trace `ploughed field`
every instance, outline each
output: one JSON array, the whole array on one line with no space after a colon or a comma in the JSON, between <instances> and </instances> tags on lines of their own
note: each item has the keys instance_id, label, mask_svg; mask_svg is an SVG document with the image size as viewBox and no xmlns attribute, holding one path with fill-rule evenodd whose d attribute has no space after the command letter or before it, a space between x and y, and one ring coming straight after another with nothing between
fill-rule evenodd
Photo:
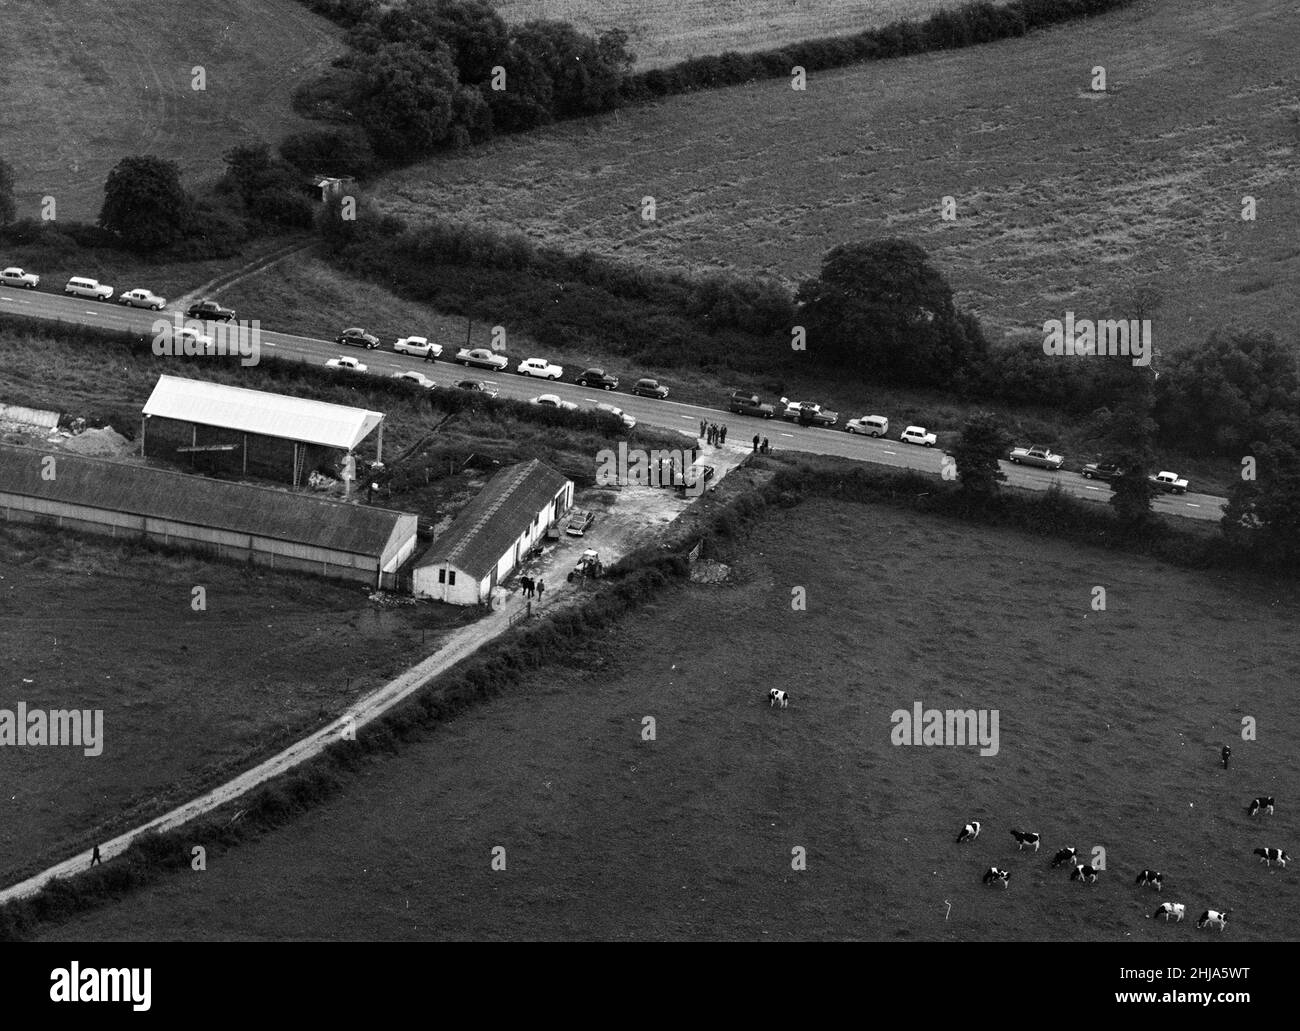
<instances>
[{"instance_id":1,"label":"ploughed field","mask_svg":"<svg viewBox=\"0 0 1300 1031\"><path fill-rule=\"evenodd\" d=\"M50 931L59 940L135 939L642 938L1057 940L1191 939L1202 908L1232 909L1226 939L1284 939L1300 898L1300 868L1267 869L1250 853L1263 845L1298 852L1294 758L1299 746L1300 592L1220 580L1142 560L867 506L817 500L771 514L739 551L729 584L675 588L624 626L380 763L306 817L184 875ZM998 749L892 745L892 712L923 707L998 711ZM1106 849L1107 870L1089 887L1050 867L1051 853L1063 846ZM1160 900L1183 901L1190 917L1181 926L1145 919ZM1261 793L1278 797L1276 816L1250 820L1245 805ZM1040 832L1043 850L1017 854L1011 828ZM1009 889L982 887L980 877L989 864L1012 870ZM1144 866L1166 874L1163 894L1132 884ZM955 845L956 832L972 818L984 824L975 843ZM789 690L789 709L768 708L767 688ZM1242 717L1258 721L1258 741L1240 740ZM1107 588L1106 611L1091 608L1094 586ZM807 611L792 611L793 588L806 589ZM807 870L792 870L793 848L806 849ZM1232 767L1219 768L1222 743L1233 743ZM490 868L495 847L505 848L506 869ZM655 718L655 741L641 739L646 716Z\"/></svg>"},{"instance_id":2,"label":"ploughed field","mask_svg":"<svg viewBox=\"0 0 1300 1031\"><path fill-rule=\"evenodd\" d=\"M911 238L929 251L959 294L993 332L1034 329L1072 309L1082 317L1139 317L1123 297L1138 283L1152 281L1166 297L1152 324L1157 349L1198 341L1214 324L1253 324L1289 332L1300 276L1300 249L1293 230L1300 220L1300 86L1293 57L1300 38L1300 9L1281 0L1147 0L1132 8L988 46L814 73L802 93L782 79L679 97L612 116L549 127L395 173L378 187L385 208L416 220L433 211L559 244L672 270L724 267L796 282L816 272L823 254L836 243L890 236ZM1107 93L1089 89L1095 66L1106 68ZM1240 219L1244 196L1256 198L1256 221ZM945 195L956 201L956 222L939 218ZM656 199L656 221L642 221L642 197Z\"/></svg>"}]
</instances>

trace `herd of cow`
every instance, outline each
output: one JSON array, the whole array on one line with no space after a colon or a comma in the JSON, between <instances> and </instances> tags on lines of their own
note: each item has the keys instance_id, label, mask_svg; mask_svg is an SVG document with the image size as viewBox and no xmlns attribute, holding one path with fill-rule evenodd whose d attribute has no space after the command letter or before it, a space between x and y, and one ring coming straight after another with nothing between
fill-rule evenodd
<instances>
[{"instance_id":1,"label":"herd of cow","mask_svg":"<svg viewBox=\"0 0 1300 1031\"><path fill-rule=\"evenodd\" d=\"M1059 849L1053 858L1051 865L1055 869L1070 863L1072 868L1069 880L1087 884L1095 883L1099 871L1089 864L1076 863L1077 850L1073 847ZM1275 863L1284 868L1291 857L1284 849L1263 847L1255 849L1253 854L1269 867ZM1147 918L1162 917L1167 921L1172 917L1179 923L1184 919L1186 911L1184 903L1164 902ZM1227 911L1206 909L1196 922L1197 929L1213 925L1221 931L1226 927ZM991 865L981 879L986 886L999 885L1005 889L1009 885L1010 871ZM1152 887L1159 892L1162 888L1164 875L1158 871L1144 868L1135 879L1138 887ZM1252 800L1247 809L1248 815L1252 817L1262 814L1272 815L1274 811L1274 797L1261 796ZM1031 846L1037 853L1042 837L1037 833L1012 829L1010 833L1016 838L1018 851ZM977 839L982 828L980 821L971 821L963 826L956 839L958 845Z\"/></svg>"}]
</instances>

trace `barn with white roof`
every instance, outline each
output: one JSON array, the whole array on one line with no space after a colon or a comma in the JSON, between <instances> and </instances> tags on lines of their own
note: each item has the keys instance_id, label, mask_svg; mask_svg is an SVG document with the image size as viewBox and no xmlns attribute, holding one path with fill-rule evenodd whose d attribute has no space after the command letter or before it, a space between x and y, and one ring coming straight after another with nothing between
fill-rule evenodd
<instances>
[{"instance_id":1,"label":"barn with white roof","mask_svg":"<svg viewBox=\"0 0 1300 1031\"><path fill-rule=\"evenodd\" d=\"M359 447L374 433L374 459L382 461L384 413L177 376L161 375L143 410L141 437L144 455L198 471L237 476L256 476L301 486L316 468L332 476L348 476Z\"/></svg>"}]
</instances>

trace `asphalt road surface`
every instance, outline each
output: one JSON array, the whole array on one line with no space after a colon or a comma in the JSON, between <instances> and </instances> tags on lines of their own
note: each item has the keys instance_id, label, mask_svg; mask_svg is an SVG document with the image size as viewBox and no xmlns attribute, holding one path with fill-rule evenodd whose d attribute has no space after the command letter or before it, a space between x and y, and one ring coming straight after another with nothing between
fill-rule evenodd
<instances>
[{"instance_id":1,"label":"asphalt road surface","mask_svg":"<svg viewBox=\"0 0 1300 1031\"><path fill-rule=\"evenodd\" d=\"M456 345L444 345L443 359L431 364L417 357L393 352L390 340L374 351L333 342L261 330L260 344L267 354L319 364L339 355L352 356L368 367L368 374L386 375L418 370L442 388L468 378L488 381L498 388L500 396L525 400L547 392L585 406L601 400L617 406L646 425L680 431L694 439L702 420L727 423L729 444L750 441L755 433L769 438L773 451L794 450L939 473L943 452L885 439L875 439L827 428L804 427L776 418L769 420L737 415L716 408L637 397L621 391L596 390L571 383L543 380L515 374L512 370L524 356L512 356L508 369L499 372L467 368L445 359L455 356ZM154 312L39 290L25 290L0 286L0 311L91 326L149 333L158 319L173 320L175 311ZM1009 485L1043 491L1055 482L1070 494L1103 504L1111 494L1108 485L1087 480L1073 471L1052 472L1001 463ZM1220 519L1225 498L1189 492L1185 495L1156 495L1152 508L1161 513L1208 520ZM356 374L340 371L341 377Z\"/></svg>"}]
</instances>

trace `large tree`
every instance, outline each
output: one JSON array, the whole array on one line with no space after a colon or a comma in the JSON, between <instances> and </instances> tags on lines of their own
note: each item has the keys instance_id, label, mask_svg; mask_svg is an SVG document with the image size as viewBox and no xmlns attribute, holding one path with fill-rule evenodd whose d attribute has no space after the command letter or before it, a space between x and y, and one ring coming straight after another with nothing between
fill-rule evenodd
<instances>
[{"instance_id":1,"label":"large tree","mask_svg":"<svg viewBox=\"0 0 1300 1031\"><path fill-rule=\"evenodd\" d=\"M151 156L134 156L122 159L110 172L106 180L104 203L98 220L101 227L117 235L126 245L139 250L154 250L174 244L183 235L190 209L190 199L181 185L177 163Z\"/></svg>"},{"instance_id":2,"label":"large tree","mask_svg":"<svg viewBox=\"0 0 1300 1031\"><path fill-rule=\"evenodd\" d=\"M1112 492L1110 503L1122 521L1133 526L1140 526L1151 518L1151 501L1157 491L1148 478L1155 459L1155 440L1157 425L1153 417L1154 401L1154 376L1150 367L1133 367L1128 356L1089 359L1105 363L1098 367L1100 378L1115 400L1111 405L1096 414L1106 459L1120 466L1122 474L1111 482Z\"/></svg>"},{"instance_id":3,"label":"large tree","mask_svg":"<svg viewBox=\"0 0 1300 1031\"><path fill-rule=\"evenodd\" d=\"M972 496L987 498L996 495L999 484L1007 479L999 464L1011 442L1009 436L996 415L987 411L977 411L970 416L964 426L960 437L952 452L963 491Z\"/></svg>"},{"instance_id":4,"label":"large tree","mask_svg":"<svg viewBox=\"0 0 1300 1031\"><path fill-rule=\"evenodd\" d=\"M453 122L454 105L459 86L456 69L449 51L443 44L430 51L405 43L385 45L367 59L360 76L358 108L361 123L366 129L376 154L395 160L412 159L427 155L448 142Z\"/></svg>"},{"instance_id":5,"label":"large tree","mask_svg":"<svg viewBox=\"0 0 1300 1031\"><path fill-rule=\"evenodd\" d=\"M1258 442L1251 448L1255 465L1253 478L1240 480L1231 490L1221 525L1224 535L1230 540L1254 551L1268 561L1300 566L1300 434L1292 437L1278 439L1270 443Z\"/></svg>"},{"instance_id":6,"label":"large tree","mask_svg":"<svg viewBox=\"0 0 1300 1031\"><path fill-rule=\"evenodd\" d=\"M800 285L797 295L800 322L807 330L810 356L820 364L889 381L916 385L949 386L986 352L977 322L956 309L950 287L919 245L898 238L839 245L825 255L819 276Z\"/></svg>"}]
</instances>

